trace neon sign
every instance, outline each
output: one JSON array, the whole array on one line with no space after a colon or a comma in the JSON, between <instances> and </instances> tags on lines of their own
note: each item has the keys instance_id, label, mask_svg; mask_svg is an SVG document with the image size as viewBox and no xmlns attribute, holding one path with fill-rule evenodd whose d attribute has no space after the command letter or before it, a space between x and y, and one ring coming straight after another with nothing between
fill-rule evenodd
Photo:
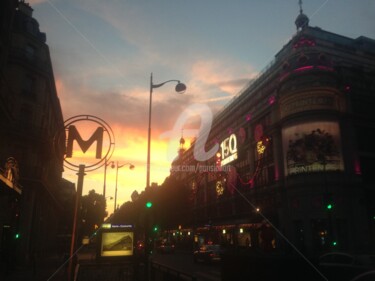
<instances>
[{"instance_id":1,"label":"neon sign","mask_svg":"<svg viewBox=\"0 0 375 281\"><path fill-rule=\"evenodd\" d=\"M235 134L231 134L230 136L222 141L220 145L221 151L221 164L222 166L227 164L237 159L238 158L237 149L237 138Z\"/></svg>"}]
</instances>

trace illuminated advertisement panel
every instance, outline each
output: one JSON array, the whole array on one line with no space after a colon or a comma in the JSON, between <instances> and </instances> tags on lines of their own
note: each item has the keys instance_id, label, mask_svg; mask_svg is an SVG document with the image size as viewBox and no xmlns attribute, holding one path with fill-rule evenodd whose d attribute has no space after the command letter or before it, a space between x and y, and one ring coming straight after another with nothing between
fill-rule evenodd
<instances>
[{"instance_id":1,"label":"illuminated advertisement panel","mask_svg":"<svg viewBox=\"0 0 375 281\"><path fill-rule=\"evenodd\" d=\"M103 225L101 236L100 250L99 253L101 257L122 257L133 256L134 240L134 232L132 228L115 225L111 225L107 228Z\"/></svg>"},{"instance_id":2,"label":"illuminated advertisement panel","mask_svg":"<svg viewBox=\"0 0 375 281\"><path fill-rule=\"evenodd\" d=\"M289 127L283 128L282 132L285 174L286 175L325 171L340 171L344 170L341 151L339 126L337 122L328 122L312 122L294 125Z\"/></svg>"}]
</instances>

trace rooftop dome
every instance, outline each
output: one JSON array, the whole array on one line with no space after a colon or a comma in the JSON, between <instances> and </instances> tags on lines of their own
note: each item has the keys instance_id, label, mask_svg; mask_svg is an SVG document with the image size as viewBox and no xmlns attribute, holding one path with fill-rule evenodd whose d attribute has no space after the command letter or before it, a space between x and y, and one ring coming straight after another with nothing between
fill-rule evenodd
<instances>
[{"instance_id":1,"label":"rooftop dome","mask_svg":"<svg viewBox=\"0 0 375 281\"><path fill-rule=\"evenodd\" d=\"M302 6L302 0L299 0L300 9L300 13L297 17L295 21L295 23L298 31L299 30L300 30L307 26L308 26L309 20L309 18L303 13Z\"/></svg>"}]
</instances>

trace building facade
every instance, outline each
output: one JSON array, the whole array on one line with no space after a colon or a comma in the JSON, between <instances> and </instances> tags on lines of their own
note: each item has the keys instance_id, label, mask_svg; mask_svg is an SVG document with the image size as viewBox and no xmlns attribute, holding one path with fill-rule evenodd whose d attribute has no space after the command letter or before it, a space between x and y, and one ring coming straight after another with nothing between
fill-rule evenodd
<instances>
[{"instance_id":1,"label":"building facade","mask_svg":"<svg viewBox=\"0 0 375 281\"><path fill-rule=\"evenodd\" d=\"M351 251L366 251L374 246L374 181L371 175L375 154L373 144L375 121L372 111L375 101L375 40L363 37L352 39L308 25L308 18L301 12L296 20L297 32L289 42L278 52L270 65L226 106L213 120L203 150L206 154L212 150L218 152L206 160L198 161L196 149L199 138L186 150L182 149L178 158L173 162L171 175L183 181L190 190L190 210L183 227L195 233L195 242L212 242L244 247L252 247L270 251L277 250L292 252L293 248L310 255L316 255L333 248Z\"/></svg>"},{"instance_id":2,"label":"building facade","mask_svg":"<svg viewBox=\"0 0 375 281\"><path fill-rule=\"evenodd\" d=\"M58 252L59 244L56 237L67 231L59 224L69 212L69 205L73 200L75 191L74 185L62 179L64 149L56 149L55 140L58 132L64 132L64 123L60 105L56 90L52 66L48 47L46 43L46 35L39 30L39 24L32 16L32 8L23 1L2 1L5 10L0 11L7 16L2 18L1 51L0 109L0 161L1 165L0 186L0 199L1 203L0 218L0 234L1 240L0 249L6 262L29 262L33 256L42 257L54 251Z\"/></svg>"}]
</instances>

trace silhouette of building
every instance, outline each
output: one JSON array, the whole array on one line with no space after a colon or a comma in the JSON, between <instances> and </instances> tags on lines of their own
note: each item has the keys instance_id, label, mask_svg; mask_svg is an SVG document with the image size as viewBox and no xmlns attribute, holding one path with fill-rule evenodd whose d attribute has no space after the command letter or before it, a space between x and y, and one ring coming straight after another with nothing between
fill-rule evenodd
<instances>
[{"instance_id":1,"label":"silhouette of building","mask_svg":"<svg viewBox=\"0 0 375 281\"><path fill-rule=\"evenodd\" d=\"M275 56L274 60L214 118L205 147L206 152L217 144L219 153L204 161L197 161L193 151L197 140L173 162L171 176L183 181L190 190L190 215L181 219L181 224L195 231L196 240L204 239L219 243L237 246L248 246L260 248L266 245L285 251L293 251L291 244L308 255L316 255L329 249L368 251L370 246L374 247L374 220L375 216L373 167L375 162L375 118L373 112L375 101L375 40L363 36L353 39L310 26L308 18L301 10L296 20L297 33ZM262 230L267 229L267 235L262 234ZM195 167L191 171L185 167Z\"/></svg>"},{"instance_id":2,"label":"silhouette of building","mask_svg":"<svg viewBox=\"0 0 375 281\"><path fill-rule=\"evenodd\" d=\"M48 46L46 42L46 35L39 30L39 24L32 16L33 9L23 1L7 1L1 1L0 74L0 182L0 234L1 240L0 249L4 257L10 262L14 260L21 262L28 262L34 254L41 257L59 250L58 234L62 236L64 231L58 223L62 221L69 222L70 205L72 209L75 190L73 184L62 179L63 165L63 150L55 148L64 144L55 141L59 131L64 133L64 122L58 97L56 91L53 71Z\"/></svg>"}]
</instances>

